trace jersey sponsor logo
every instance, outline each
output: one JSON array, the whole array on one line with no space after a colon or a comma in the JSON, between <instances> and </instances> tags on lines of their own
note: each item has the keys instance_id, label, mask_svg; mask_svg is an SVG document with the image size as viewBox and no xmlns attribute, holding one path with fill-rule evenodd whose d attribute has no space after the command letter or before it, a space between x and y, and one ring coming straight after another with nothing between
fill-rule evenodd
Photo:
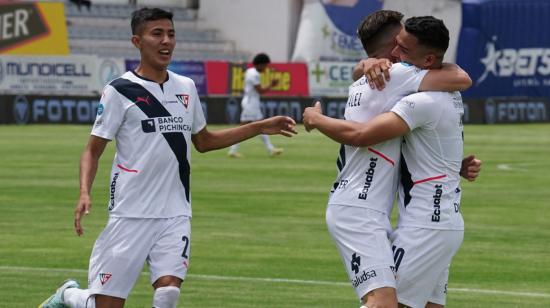
<instances>
[{"instance_id":1,"label":"jersey sponsor logo","mask_svg":"<svg viewBox=\"0 0 550 308\"><path fill-rule=\"evenodd\" d=\"M433 187L435 188L435 193L433 196L433 206L434 210L431 219L432 222L440 222L440 216L441 212L440 210L441 204L440 206L442 194L443 193L442 186L441 184L437 184Z\"/></svg>"},{"instance_id":2,"label":"jersey sponsor logo","mask_svg":"<svg viewBox=\"0 0 550 308\"><path fill-rule=\"evenodd\" d=\"M185 123L184 122L184 118L180 116L173 116L169 117L162 117L156 118L158 125L159 132L163 133L164 132L178 132L191 131L191 126Z\"/></svg>"},{"instance_id":3,"label":"jersey sponsor logo","mask_svg":"<svg viewBox=\"0 0 550 308\"><path fill-rule=\"evenodd\" d=\"M361 275L355 277L352 281L353 286L356 287L372 278L377 277L376 271L373 269L374 270L367 271L363 271Z\"/></svg>"},{"instance_id":4,"label":"jersey sponsor logo","mask_svg":"<svg viewBox=\"0 0 550 308\"><path fill-rule=\"evenodd\" d=\"M117 173L115 173L111 183L110 186L110 204L108 210L111 211L114 207L115 203L115 199L116 183L119 175L118 171Z\"/></svg>"},{"instance_id":5,"label":"jersey sponsor logo","mask_svg":"<svg viewBox=\"0 0 550 308\"><path fill-rule=\"evenodd\" d=\"M148 120L143 120L141 121L143 133L151 133L156 131L156 129L154 119L146 119Z\"/></svg>"},{"instance_id":6,"label":"jersey sponsor logo","mask_svg":"<svg viewBox=\"0 0 550 308\"><path fill-rule=\"evenodd\" d=\"M109 281L112 276L112 274L110 273L100 273L99 276L100 281L102 285L104 285Z\"/></svg>"},{"instance_id":7,"label":"jersey sponsor logo","mask_svg":"<svg viewBox=\"0 0 550 308\"><path fill-rule=\"evenodd\" d=\"M378 158L372 157L371 156L368 170L364 173L366 174L365 181L363 188L360 194L358 195L358 199L366 200L367 198L368 192L372 184L373 179L374 177L375 169L377 165Z\"/></svg>"},{"instance_id":8,"label":"jersey sponsor logo","mask_svg":"<svg viewBox=\"0 0 550 308\"><path fill-rule=\"evenodd\" d=\"M178 101L182 103L187 110L189 103L189 95L187 94L176 94L176 99L177 97Z\"/></svg>"}]
</instances>

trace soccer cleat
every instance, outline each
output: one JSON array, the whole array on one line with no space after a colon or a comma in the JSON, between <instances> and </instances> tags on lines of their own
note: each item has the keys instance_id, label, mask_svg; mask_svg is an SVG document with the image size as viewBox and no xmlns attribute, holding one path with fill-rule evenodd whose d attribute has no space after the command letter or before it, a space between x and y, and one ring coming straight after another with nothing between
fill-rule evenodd
<instances>
[{"instance_id":1,"label":"soccer cleat","mask_svg":"<svg viewBox=\"0 0 550 308\"><path fill-rule=\"evenodd\" d=\"M273 148L272 150L271 148L270 155L271 157L278 156L282 154L283 153L283 149L281 148Z\"/></svg>"},{"instance_id":2,"label":"soccer cleat","mask_svg":"<svg viewBox=\"0 0 550 308\"><path fill-rule=\"evenodd\" d=\"M66 289L73 288L79 288L79 285L77 281L72 279L68 279L57 289L55 293L38 306L38 308L66 308L67 306L63 303L64 299L64 292Z\"/></svg>"},{"instance_id":3,"label":"soccer cleat","mask_svg":"<svg viewBox=\"0 0 550 308\"><path fill-rule=\"evenodd\" d=\"M238 152L228 152L228 154L227 155L232 158L243 158L243 155Z\"/></svg>"}]
</instances>

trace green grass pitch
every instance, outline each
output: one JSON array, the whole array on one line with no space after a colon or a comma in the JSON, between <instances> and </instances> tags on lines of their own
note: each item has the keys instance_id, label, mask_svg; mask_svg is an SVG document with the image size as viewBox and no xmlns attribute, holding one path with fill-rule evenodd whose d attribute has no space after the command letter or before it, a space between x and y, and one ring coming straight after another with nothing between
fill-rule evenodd
<instances>
[{"instance_id":1,"label":"green grass pitch","mask_svg":"<svg viewBox=\"0 0 550 308\"><path fill-rule=\"evenodd\" d=\"M324 215L328 191L336 173L335 160L339 146L315 132L307 134L302 128L295 138L272 137L273 144L286 148L282 157L268 158L259 137L246 142L240 147L245 159L229 159L224 150L204 154L192 153L193 232L189 276L182 289L180 307L359 307L348 282L341 261L325 227ZM523 125L465 126L465 153L475 153L484 161L482 175L476 183L463 183L462 210L466 225L465 240L452 265L447 307L550 307L550 125ZM86 285L86 272L93 242L106 223L108 178L114 147L110 145L103 156L94 187L92 213L84 219L85 235L79 239L73 232L73 210L78 194L78 161L90 131L90 126L43 125L37 126L0 126L0 307L35 307L67 277L74 277ZM145 272L128 298L126 307L151 307L152 290Z\"/></svg>"}]
</instances>

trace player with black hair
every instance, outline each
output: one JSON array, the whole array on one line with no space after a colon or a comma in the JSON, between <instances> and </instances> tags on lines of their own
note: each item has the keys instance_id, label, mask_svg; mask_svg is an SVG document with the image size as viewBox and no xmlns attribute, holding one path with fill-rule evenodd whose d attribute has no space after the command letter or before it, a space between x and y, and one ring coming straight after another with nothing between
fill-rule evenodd
<instances>
[{"instance_id":1,"label":"player with black hair","mask_svg":"<svg viewBox=\"0 0 550 308\"><path fill-rule=\"evenodd\" d=\"M269 56L264 53L259 53L254 57L252 63L254 65L246 70L245 75L244 95L241 104L242 112L241 110L240 121L241 125L243 125L257 121L262 120L264 116L261 110L260 98L260 94L270 91L273 87L277 85L277 80L273 80L271 84L266 87L262 87L260 79L260 73L265 71L268 66L271 62ZM274 147L271 143L268 136L262 134L260 137L264 144L270 156L276 156L283 153L283 149L281 148ZM239 144L232 145L228 153L228 157L241 158L242 154L238 152Z\"/></svg>"},{"instance_id":2,"label":"player with black hair","mask_svg":"<svg viewBox=\"0 0 550 308\"><path fill-rule=\"evenodd\" d=\"M90 259L88 278L88 289L80 289L76 280L68 280L49 298L38 307L45 308L107 308L123 308L126 299L142 270L144 263L148 264L151 282L154 289L152 304L153 308L176 308L180 294L180 287L186 276L191 254L191 195L190 191L191 143L200 153L223 148L261 134L278 134L289 136L295 134L295 123L290 117L278 116L238 127L214 131L207 130L205 118L194 82L190 79L167 70L176 43L172 13L159 9L143 8L132 13L132 43L141 53L140 65L133 71L129 71L105 86L91 134L80 161L80 196L75 209L74 229L79 236L83 234L81 219L90 212L92 204L90 195L100 158L109 141L116 139L116 154L112 164L108 200L109 219L105 228L96 241Z\"/></svg>"}]
</instances>

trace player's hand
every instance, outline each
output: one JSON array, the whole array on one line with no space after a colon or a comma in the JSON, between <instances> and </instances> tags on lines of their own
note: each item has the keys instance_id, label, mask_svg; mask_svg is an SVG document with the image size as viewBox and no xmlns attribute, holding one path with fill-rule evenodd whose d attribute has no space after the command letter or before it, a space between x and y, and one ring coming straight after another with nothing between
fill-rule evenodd
<instances>
[{"instance_id":1,"label":"player's hand","mask_svg":"<svg viewBox=\"0 0 550 308\"><path fill-rule=\"evenodd\" d=\"M469 155L462 160L461 170L460 171L460 175L470 182L475 181L479 174L481 170L482 161L476 158L475 155Z\"/></svg>"},{"instance_id":2,"label":"player's hand","mask_svg":"<svg viewBox=\"0 0 550 308\"><path fill-rule=\"evenodd\" d=\"M385 88L385 82L390 80L390 76L389 71L392 65L391 61L387 59L380 59L370 58L365 60L362 60L363 64L363 71L366 78L369 84L372 89L376 88L377 90L381 90Z\"/></svg>"},{"instance_id":3,"label":"player's hand","mask_svg":"<svg viewBox=\"0 0 550 308\"><path fill-rule=\"evenodd\" d=\"M287 137L291 137L297 133L295 128L296 122L291 118L287 116L275 116L261 121L261 133L269 135L279 134Z\"/></svg>"},{"instance_id":4,"label":"player's hand","mask_svg":"<svg viewBox=\"0 0 550 308\"><path fill-rule=\"evenodd\" d=\"M318 100L314 105L315 106L305 108L303 115L303 123L305 128L308 132L314 129L315 129L315 120L317 116L322 115L322 109L321 104Z\"/></svg>"},{"instance_id":5,"label":"player's hand","mask_svg":"<svg viewBox=\"0 0 550 308\"><path fill-rule=\"evenodd\" d=\"M74 211L74 224L75 230L78 236L79 236L83 235L84 231L81 224L81 219L84 215L88 215L90 211L92 205L91 202L89 195L81 195L77 204Z\"/></svg>"}]
</instances>

